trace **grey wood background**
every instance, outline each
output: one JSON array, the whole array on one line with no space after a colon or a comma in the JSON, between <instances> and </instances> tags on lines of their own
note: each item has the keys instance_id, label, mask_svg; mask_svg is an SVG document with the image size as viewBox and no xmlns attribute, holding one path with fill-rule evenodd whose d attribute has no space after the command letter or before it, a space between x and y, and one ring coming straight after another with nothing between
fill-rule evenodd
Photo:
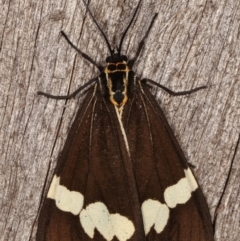
<instances>
[{"instance_id":1,"label":"grey wood background","mask_svg":"<svg viewBox=\"0 0 240 241\"><path fill-rule=\"evenodd\" d=\"M48 185L55 166L57 157L62 148L75 113L82 101L81 97L66 101L57 101L38 96L36 92L40 90L58 95L65 95L98 74L97 69L81 58L60 35L60 30L64 30L73 42L97 61L103 64L108 53L105 43L94 25L81 0L59 1L50 0L36 1L1 0L0 31L0 186L0 240L14 240L19 241L34 240L40 204ZM240 89L239 77L240 51L239 37L240 25L240 1L232 0L185 0L165 1L149 0L143 2L141 9L124 43L123 50L128 56L133 57L139 42L155 12L159 14L140 58L135 65L135 71L139 76L150 78L176 91L185 90L204 85L209 87L189 96L173 97L159 89L153 88L152 90L164 111L188 160L197 167L194 170L208 202L215 228L216 241L238 241L240 237L240 190L239 186L240 174L240 150L237 144L239 139ZM94 15L115 47L118 43L122 32L129 21L138 0L125 1L121 0L91 0L90 7Z\"/></svg>"}]
</instances>

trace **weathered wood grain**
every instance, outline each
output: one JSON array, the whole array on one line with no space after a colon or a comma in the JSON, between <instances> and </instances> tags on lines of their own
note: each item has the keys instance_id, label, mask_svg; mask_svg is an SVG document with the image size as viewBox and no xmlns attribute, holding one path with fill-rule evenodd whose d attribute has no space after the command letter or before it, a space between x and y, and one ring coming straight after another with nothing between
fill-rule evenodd
<instances>
[{"instance_id":1,"label":"weathered wood grain","mask_svg":"<svg viewBox=\"0 0 240 241\"><path fill-rule=\"evenodd\" d=\"M98 70L81 58L66 42L59 34L63 29L72 41L97 61L103 63L108 53L104 40L100 35L80 0L62 1L18 1L2 0L0 4L1 11L0 20L0 175L0 240L18 241L35 240L35 233L39 208L56 163L56 159L62 148L75 113L81 103L81 96L73 100L59 101L49 99L36 95L37 90L64 95L98 74ZM216 241L238 241L240 236L240 190L239 186L240 172L240 149L237 145L240 131L239 115L240 111L240 85L239 81L240 47L239 41L240 17L239 1L233 0L196 1L192 0L159 1L158 0L144 1L140 12L124 43L123 50L130 57L134 55L139 41L144 34L153 14L158 11L159 15L145 47L135 66L136 73L140 76L153 79L174 90L184 90L206 84L208 88L190 96L172 97L157 88L152 90L164 111L189 161L196 166L194 171L207 199L215 225ZM117 45L122 32L129 20L137 1L112 0L98 1L92 0L90 6L96 18L113 44Z\"/></svg>"}]
</instances>

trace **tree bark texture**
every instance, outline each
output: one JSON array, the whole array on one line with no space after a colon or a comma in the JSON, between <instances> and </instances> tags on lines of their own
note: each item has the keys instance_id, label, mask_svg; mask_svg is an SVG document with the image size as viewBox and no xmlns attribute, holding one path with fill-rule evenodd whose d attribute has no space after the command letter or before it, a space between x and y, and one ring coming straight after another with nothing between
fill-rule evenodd
<instances>
[{"instance_id":1,"label":"tree bark texture","mask_svg":"<svg viewBox=\"0 0 240 241\"><path fill-rule=\"evenodd\" d=\"M75 113L81 104L83 93L79 94L77 98L65 101L49 99L36 94L39 90L57 95L66 95L98 74L98 70L76 53L60 34L62 29L80 49L91 56L96 62L104 64L109 52L103 38L87 12L81 0L59 1L48 0L42 1L1 0L0 31L0 187L0 240L22 241L35 240L37 220L42 200L45 195L55 167L57 158L62 148ZM175 91L187 90L206 84L208 88L188 96L172 97L160 89L152 88L152 92L158 100L189 162L195 166L194 172L202 188L210 209L214 226L216 241L238 241L240 236L240 161L239 133L240 95L239 69L240 59L240 2L235 0L181 0L171 1L143 0L142 6L125 40L122 52L128 56L133 57L139 42L144 35L155 12L159 14L134 69L138 76L152 79ZM113 45L117 47L122 33L130 20L138 0L106 0L100 1L92 0L90 4L93 14Z\"/></svg>"}]
</instances>

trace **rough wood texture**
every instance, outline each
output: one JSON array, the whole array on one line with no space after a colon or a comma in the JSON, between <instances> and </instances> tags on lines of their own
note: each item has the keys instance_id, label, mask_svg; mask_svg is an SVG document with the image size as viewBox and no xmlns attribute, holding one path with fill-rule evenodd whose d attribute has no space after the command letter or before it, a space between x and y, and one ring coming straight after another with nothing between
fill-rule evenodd
<instances>
[{"instance_id":1,"label":"rough wood texture","mask_svg":"<svg viewBox=\"0 0 240 241\"><path fill-rule=\"evenodd\" d=\"M98 71L78 55L59 34L60 30L64 30L72 41L78 45L81 50L89 54L97 61L103 63L108 53L105 43L86 11L81 0L61 1L18 1L2 0L0 4L0 84L0 188L0 240L18 241L35 240L35 235L38 213L41 200L48 185L56 163L56 159L63 145L76 110L81 103L81 97L67 101L50 100L36 95L37 90L63 95L74 90L91 78L97 75ZM215 227L217 241L238 241L240 236L240 191L239 187L240 169L239 163L240 149L237 143L239 138L240 90L239 74L240 52L239 38L240 20L240 2L235 0L163 1L152 0L143 2L141 10L125 41L123 52L130 56L134 55L139 41L144 34L152 16L157 11L159 15L142 54L135 66L136 73L142 77L147 77L157 81L174 90L184 90L206 84L208 88L190 96L172 97L160 89L152 89L159 101L189 161L196 166L194 170L208 202ZM117 44L122 32L129 20L137 1L111 0L98 1L92 0L90 6L96 18L112 42Z\"/></svg>"}]
</instances>

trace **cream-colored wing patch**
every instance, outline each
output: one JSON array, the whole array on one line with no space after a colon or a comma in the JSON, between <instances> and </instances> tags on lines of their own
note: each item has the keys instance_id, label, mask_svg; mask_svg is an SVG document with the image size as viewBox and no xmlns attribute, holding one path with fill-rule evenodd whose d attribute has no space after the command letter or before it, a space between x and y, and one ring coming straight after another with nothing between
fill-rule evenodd
<instances>
[{"instance_id":1,"label":"cream-colored wing patch","mask_svg":"<svg viewBox=\"0 0 240 241\"><path fill-rule=\"evenodd\" d=\"M90 238L93 238L94 236L94 232L95 226L93 222L88 214L87 210L83 209L80 214L79 216L80 220L80 224L81 223L84 230Z\"/></svg>"},{"instance_id":2,"label":"cream-colored wing patch","mask_svg":"<svg viewBox=\"0 0 240 241\"><path fill-rule=\"evenodd\" d=\"M72 191L68 190L64 185L60 185L60 178L55 175L50 186L47 198L55 200L56 205L59 210L66 212L70 212L75 215L79 215L80 224L81 224L85 232L90 238L94 238L94 229L96 228L102 235L107 241L111 241L115 235L119 241L126 241L131 238L135 231L134 225L128 218L117 213L113 214L110 214L105 204L101 202L97 202L90 204L84 209L83 208L84 197L80 192Z\"/></svg>"},{"instance_id":3,"label":"cream-colored wing patch","mask_svg":"<svg viewBox=\"0 0 240 241\"><path fill-rule=\"evenodd\" d=\"M196 190L198 187L198 185L195 179L195 177L194 177L192 172L190 168L189 168L185 170L184 171L186 178L187 179L192 192Z\"/></svg>"},{"instance_id":4,"label":"cream-colored wing patch","mask_svg":"<svg viewBox=\"0 0 240 241\"><path fill-rule=\"evenodd\" d=\"M119 214L111 214L110 216L112 221L115 235L118 239L120 241L125 241L131 238L135 230L133 223L127 218Z\"/></svg>"},{"instance_id":5,"label":"cream-colored wing patch","mask_svg":"<svg viewBox=\"0 0 240 241\"><path fill-rule=\"evenodd\" d=\"M53 178L49 191L47 195L47 198L54 199L57 207L61 210L66 212L70 212L75 215L79 214L83 206L84 197L83 196L80 192L72 191L68 190L65 186L61 185L60 184L60 178L55 175Z\"/></svg>"},{"instance_id":6,"label":"cream-colored wing patch","mask_svg":"<svg viewBox=\"0 0 240 241\"><path fill-rule=\"evenodd\" d=\"M187 202L191 197L191 192L195 191L198 187L197 183L190 169L189 168L186 170L184 170L185 174L185 178L180 179L177 183L167 188L166 189L164 193L164 198L167 205L171 208L175 208L177 204L183 204Z\"/></svg>"},{"instance_id":7,"label":"cream-colored wing patch","mask_svg":"<svg viewBox=\"0 0 240 241\"><path fill-rule=\"evenodd\" d=\"M127 218L119 214L110 214L106 206L101 202L97 202L87 206L86 209L83 209L80 214L80 221L83 228L86 233L92 238L94 237L94 229L96 228L102 235L107 241L111 241L116 235L119 241L125 241L132 237L135 230L133 223Z\"/></svg>"},{"instance_id":8,"label":"cream-colored wing patch","mask_svg":"<svg viewBox=\"0 0 240 241\"><path fill-rule=\"evenodd\" d=\"M89 222L86 223L84 219L81 219L82 214L80 212L80 221L84 230L88 230L85 232L88 233L90 229L95 228L99 229L98 230L103 236L107 241L111 241L112 240L114 236L114 232L113 227L111 221L109 212L107 208L104 204L100 202L96 202L87 206L85 210L86 210L85 214L87 213L89 217L93 224L93 226L89 227Z\"/></svg>"},{"instance_id":9,"label":"cream-colored wing patch","mask_svg":"<svg viewBox=\"0 0 240 241\"><path fill-rule=\"evenodd\" d=\"M149 199L145 201L144 201L142 205L142 213L144 225L145 233L146 236L148 234L152 226L154 226L154 228L157 233L161 233L165 227L168 221L169 217L169 209L166 204L162 204L162 203L156 200Z\"/></svg>"},{"instance_id":10,"label":"cream-colored wing patch","mask_svg":"<svg viewBox=\"0 0 240 241\"><path fill-rule=\"evenodd\" d=\"M142 212L145 234L146 236L150 231L153 226L157 233L161 233L164 229L169 219L170 215L170 208L175 208L177 204L183 204L187 202L191 197L191 193L197 189L198 185L190 169L189 168L185 170L184 169L185 177L181 179L175 184L167 188L164 193L164 197L165 203L162 203L156 200L150 199L147 200L142 203Z\"/></svg>"}]
</instances>

